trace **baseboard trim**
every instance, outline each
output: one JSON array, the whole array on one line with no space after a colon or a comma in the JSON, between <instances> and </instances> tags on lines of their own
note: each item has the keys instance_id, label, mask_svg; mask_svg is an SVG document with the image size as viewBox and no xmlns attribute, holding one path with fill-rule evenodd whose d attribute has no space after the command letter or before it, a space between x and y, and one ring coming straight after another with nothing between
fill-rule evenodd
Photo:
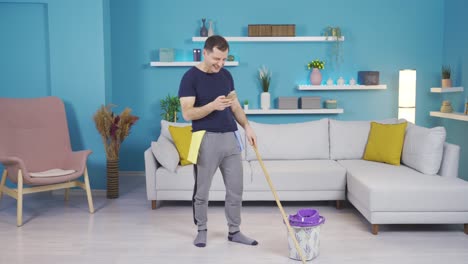
<instances>
[{"instance_id":1,"label":"baseboard trim","mask_svg":"<svg viewBox=\"0 0 468 264\"><path fill-rule=\"evenodd\" d=\"M145 175L144 171L119 171L119 176L145 176Z\"/></svg>"},{"instance_id":2,"label":"baseboard trim","mask_svg":"<svg viewBox=\"0 0 468 264\"><path fill-rule=\"evenodd\" d=\"M145 175L144 171L119 171L119 176L126 177L138 177L145 176ZM79 188L71 188L69 194L72 195L86 195L86 193L83 189ZM106 196L106 189L92 189L92 195L101 196ZM61 190L56 190L52 191L53 196L54 195L64 195L65 190L63 189L59 189Z\"/></svg>"},{"instance_id":3,"label":"baseboard trim","mask_svg":"<svg viewBox=\"0 0 468 264\"><path fill-rule=\"evenodd\" d=\"M86 196L86 191L80 188L71 188L69 191L69 195L74 196ZM93 196L106 196L106 190L104 189L92 189L91 192ZM52 191L52 195L64 195L65 193L65 189L59 189L61 190L56 190Z\"/></svg>"}]
</instances>

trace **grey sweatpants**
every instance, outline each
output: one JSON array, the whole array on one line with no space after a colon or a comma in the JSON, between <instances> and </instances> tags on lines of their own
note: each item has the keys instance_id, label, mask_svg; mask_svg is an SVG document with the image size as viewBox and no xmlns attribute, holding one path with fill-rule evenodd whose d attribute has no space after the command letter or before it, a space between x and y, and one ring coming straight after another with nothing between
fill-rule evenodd
<instances>
[{"instance_id":1,"label":"grey sweatpants","mask_svg":"<svg viewBox=\"0 0 468 264\"><path fill-rule=\"evenodd\" d=\"M220 168L226 189L225 206L225 213L229 228L229 232L234 232L239 231L239 227L241 223L241 218L240 213L242 204L243 182L243 171L239 146L234 132L218 133L206 132L204 136L199 150L199 154L197 163L194 167L194 172L195 182L193 198L193 205L194 223L198 226L198 230L203 230L207 229L207 215L209 196L209 192L213 177L218 167Z\"/></svg>"}]
</instances>

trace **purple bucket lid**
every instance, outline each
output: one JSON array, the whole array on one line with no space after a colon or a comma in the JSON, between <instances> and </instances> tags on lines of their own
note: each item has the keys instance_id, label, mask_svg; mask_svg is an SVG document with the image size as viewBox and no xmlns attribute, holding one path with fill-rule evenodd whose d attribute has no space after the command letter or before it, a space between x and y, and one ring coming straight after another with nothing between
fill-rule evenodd
<instances>
[{"instance_id":1,"label":"purple bucket lid","mask_svg":"<svg viewBox=\"0 0 468 264\"><path fill-rule=\"evenodd\" d=\"M289 219L290 225L294 226L305 227L316 226L320 225L324 223L325 219L323 216L320 216L318 211L314 209L300 209L297 214L293 215L289 215Z\"/></svg>"}]
</instances>

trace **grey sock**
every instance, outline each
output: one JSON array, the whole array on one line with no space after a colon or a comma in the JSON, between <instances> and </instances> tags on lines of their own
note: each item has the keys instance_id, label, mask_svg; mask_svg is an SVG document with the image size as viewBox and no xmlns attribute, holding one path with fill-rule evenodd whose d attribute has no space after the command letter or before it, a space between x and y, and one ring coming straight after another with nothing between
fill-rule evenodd
<instances>
[{"instance_id":1,"label":"grey sock","mask_svg":"<svg viewBox=\"0 0 468 264\"><path fill-rule=\"evenodd\" d=\"M257 241L246 236L239 231L236 232L230 233L229 232L228 239L230 241L240 243L248 245L258 245L258 243Z\"/></svg>"},{"instance_id":2,"label":"grey sock","mask_svg":"<svg viewBox=\"0 0 468 264\"><path fill-rule=\"evenodd\" d=\"M206 229L204 230L199 230L197 235L194 241L194 245L198 247L204 247L206 246L207 238L207 231Z\"/></svg>"}]
</instances>

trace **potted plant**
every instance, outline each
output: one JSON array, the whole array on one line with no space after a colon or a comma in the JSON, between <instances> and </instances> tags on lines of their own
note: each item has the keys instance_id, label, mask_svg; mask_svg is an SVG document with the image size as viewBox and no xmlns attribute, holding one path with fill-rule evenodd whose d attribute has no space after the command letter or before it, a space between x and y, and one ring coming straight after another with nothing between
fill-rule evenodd
<instances>
[{"instance_id":1,"label":"potted plant","mask_svg":"<svg viewBox=\"0 0 468 264\"><path fill-rule=\"evenodd\" d=\"M310 81L312 85L320 85L322 81L322 75L320 71L320 70L324 69L324 61L323 61L316 59L307 64L307 67L309 70L312 69L312 71L310 75Z\"/></svg>"},{"instance_id":2,"label":"potted plant","mask_svg":"<svg viewBox=\"0 0 468 264\"><path fill-rule=\"evenodd\" d=\"M244 104L243 102L244 106L244 110L248 110L249 108L249 101L248 100L244 100Z\"/></svg>"},{"instance_id":3,"label":"potted plant","mask_svg":"<svg viewBox=\"0 0 468 264\"><path fill-rule=\"evenodd\" d=\"M270 95L269 90L271 79L272 73L264 66L262 66L259 70L259 80L262 88L261 99L261 109L266 110L270 108Z\"/></svg>"},{"instance_id":4,"label":"potted plant","mask_svg":"<svg viewBox=\"0 0 468 264\"><path fill-rule=\"evenodd\" d=\"M168 94L165 99L161 99L160 102L162 113L161 111L161 116L164 120L172 122L177 122L178 118L177 114L180 112L180 102L178 97L176 96L172 96Z\"/></svg>"},{"instance_id":5,"label":"potted plant","mask_svg":"<svg viewBox=\"0 0 468 264\"><path fill-rule=\"evenodd\" d=\"M325 36L328 41L331 37L334 42L331 51L332 56L335 57L335 62L339 63L343 61L341 44L342 32L340 27L335 27L329 26L325 28L324 33Z\"/></svg>"},{"instance_id":6,"label":"potted plant","mask_svg":"<svg viewBox=\"0 0 468 264\"><path fill-rule=\"evenodd\" d=\"M442 80L441 85L442 83L442 88L445 88L452 87L451 74L451 67L448 65L444 65L441 70L442 76Z\"/></svg>"}]
</instances>

